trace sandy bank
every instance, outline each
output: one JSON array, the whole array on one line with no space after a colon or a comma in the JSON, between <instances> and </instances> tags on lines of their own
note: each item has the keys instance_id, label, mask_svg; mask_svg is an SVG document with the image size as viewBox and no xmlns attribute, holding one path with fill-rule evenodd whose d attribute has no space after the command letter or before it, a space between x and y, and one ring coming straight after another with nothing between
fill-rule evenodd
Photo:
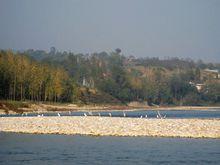
<instances>
[{"instance_id":1,"label":"sandy bank","mask_svg":"<svg viewBox=\"0 0 220 165\"><path fill-rule=\"evenodd\" d=\"M6 110L7 112L7 114L26 113L52 113L56 112L81 111L94 111L92 112L99 111L130 111L149 110L208 110L213 111L220 110L220 107L216 106L165 106L158 106L160 107L152 106L135 107L127 106L110 106L106 105L100 106L94 106L90 105L84 106L77 106L73 104L65 105L58 105L40 104L30 104L30 107L28 108L19 108L16 113L14 110L8 108L6 109L1 109L1 106L0 109L0 114L6 114Z\"/></svg>"},{"instance_id":2,"label":"sandy bank","mask_svg":"<svg viewBox=\"0 0 220 165\"><path fill-rule=\"evenodd\" d=\"M150 136L173 137L178 137L209 138L220 138L220 120L216 119L151 119L142 119L107 117L4 117L0 118L0 131L9 132L31 133L48 134L72 134L70 135L78 134L84 135L105 136Z\"/></svg>"}]
</instances>

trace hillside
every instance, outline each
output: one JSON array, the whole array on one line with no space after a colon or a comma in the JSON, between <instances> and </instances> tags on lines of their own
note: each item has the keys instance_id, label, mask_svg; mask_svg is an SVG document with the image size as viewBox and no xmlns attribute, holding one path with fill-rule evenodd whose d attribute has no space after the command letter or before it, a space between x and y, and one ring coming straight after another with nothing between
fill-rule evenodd
<instances>
[{"instance_id":1,"label":"hillside","mask_svg":"<svg viewBox=\"0 0 220 165\"><path fill-rule=\"evenodd\" d=\"M0 76L1 80L0 89L0 99L24 100L66 102L77 102L85 104L103 104L101 103L119 104L123 103L126 104L132 101L144 102L147 101L149 105L155 104L166 105L207 105L220 103L220 91L219 72L220 64L206 63L201 61L195 62L189 59L169 58L165 59L153 58L137 58L133 56L126 57L122 54L120 49L116 49L116 51L111 53L104 52L89 54L75 54L71 52L59 52L54 48L49 52L38 50L30 50L15 53L8 51L1 51L0 56L1 69Z\"/></svg>"}]
</instances>

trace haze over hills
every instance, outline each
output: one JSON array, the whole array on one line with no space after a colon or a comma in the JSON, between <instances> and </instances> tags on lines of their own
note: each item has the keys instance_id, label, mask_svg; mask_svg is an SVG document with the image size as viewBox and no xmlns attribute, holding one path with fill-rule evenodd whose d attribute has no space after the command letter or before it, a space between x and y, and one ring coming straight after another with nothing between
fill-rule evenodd
<instances>
[{"instance_id":1,"label":"haze over hills","mask_svg":"<svg viewBox=\"0 0 220 165\"><path fill-rule=\"evenodd\" d=\"M88 53L105 51L110 52L118 47L122 49L124 54L129 56L132 55L138 57L155 57L164 58L169 57L190 58L196 61L200 59L206 62L220 62L220 23L219 19L220 13L220 0L165 0L134 0L112 0L108 1L96 0L88 1L74 0L62 2L59 0L35 1L19 0L21 1L11 0L1 0L0 5L0 49L26 50L32 48L36 50L46 50L53 45L61 51L80 53L84 54Z\"/></svg>"}]
</instances>

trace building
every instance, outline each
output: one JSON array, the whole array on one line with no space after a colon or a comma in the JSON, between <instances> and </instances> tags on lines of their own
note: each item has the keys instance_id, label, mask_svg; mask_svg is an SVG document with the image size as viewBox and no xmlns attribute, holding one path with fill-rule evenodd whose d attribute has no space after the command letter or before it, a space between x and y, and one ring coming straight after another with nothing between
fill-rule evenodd
<instances>
[{"instance_id":1,"label":"building","mask_svg":"<svg viewBox=\"0 0 220 165\"><path fill-rule=\"evenodd\" d=\"M195 86L198 92L199 92L204 88L204 84L196 84Z\"/></svg>"},{"instance_id":2,"label":"building","mask_svg":"<svg viewBox=\"0 0 220 165\"><path fill-rule=\"evenodd\" d=\"M203 88L204 88L205 84L193 83L195 82L190 81L189 83L190 85L195 87L199 93Z\"/></svg>"},{"instance_id":3,"label":"building","mask_svg":"<svg viewBox=\"0 0 220 165\"><path fill-rule=\"evenodd\" d=\"M218 70L216 69L205 69L204 71L203 69L202 76L204 78L208 78L219 79L220 78L220 74Z\"/></svg>"}]
</instances>

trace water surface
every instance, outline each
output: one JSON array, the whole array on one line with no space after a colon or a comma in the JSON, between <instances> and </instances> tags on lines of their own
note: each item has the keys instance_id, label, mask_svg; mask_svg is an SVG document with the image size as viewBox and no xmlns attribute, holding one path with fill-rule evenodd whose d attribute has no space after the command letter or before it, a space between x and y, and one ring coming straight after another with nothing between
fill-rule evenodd
<instances>
[{"instance_id":1,"label":"water surface","mask_svg":"<svg viewBox=\"0 0 220 165\"><path fill-rule=\"evenodd\" d=\"M0 164L15 164L13 165L24 164L40 165L47 164L94 164L101 165L105 164L110 165L116 164L117 165L129 165L134 164L136 165L153 164L157 165L162 164L176 165L177 164L200 164L198 165L207 164L220 164L220 139L201 139L179 138L164 138L142 137L100 137L84 136L50 135L17 134L15 133L0 133Z\"/></svg>"},{"instance_id":2,"label":"water surface","mask_svg":"<svg viewBox=\"0 0 220 165\"><path fill-rule=\"evenodd\" d=\"M159 113L163 116L167 115L166 116L166 118L175 118L173 119L182 118L187 118L185 119L192 118L220 118L220 109L215 109L217 110L163 110L159 111ZM98 116L99 114L102 116L109 116L109 113L111 113L111 116L116 117L124 117L123 111L104 111L88 113L87 111L83 111L79 112L70 112L72 113L66 112L60 113L61 116L84 116L84 114L88 115ZM139 110L137 111L126 111L126 117L138 118L142 116L142 117L146 117L146 114L148 118L156 118L157 114L158 115L158 111L156 110ZM21 114L15 114L11 115L0 115L0 117L11 117L22 116ZM44 116L58 116L58 113L43 113ZM25 117L32 116L36 116L39 114L35 113L31 113L33 114L23 115L24 118Z\"/></svg>"}]
</instances>

